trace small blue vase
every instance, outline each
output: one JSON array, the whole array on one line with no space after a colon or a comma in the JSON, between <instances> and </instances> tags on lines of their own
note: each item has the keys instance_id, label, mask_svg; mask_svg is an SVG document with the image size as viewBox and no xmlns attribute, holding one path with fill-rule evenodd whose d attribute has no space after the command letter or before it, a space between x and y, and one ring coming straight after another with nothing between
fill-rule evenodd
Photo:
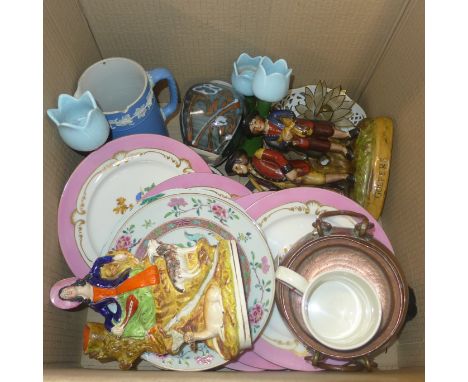
<instances>
[{"instance_id":1,"label":"small blue vase","mask_svg":"<svg viewBox=\"0 0 468 382\"><path fill-rule=\"evenodd\" d=\"M75 150L86 152L93 151L105 143L109 135L110 128L106 118L102 112L98 107L91 93L87 90L79 99L67 94L61 94L58 99L58 109L48 109L47 113L50 119L57 125L59 134L63 141L70 147Z\"/></svg>"}]
</instances>

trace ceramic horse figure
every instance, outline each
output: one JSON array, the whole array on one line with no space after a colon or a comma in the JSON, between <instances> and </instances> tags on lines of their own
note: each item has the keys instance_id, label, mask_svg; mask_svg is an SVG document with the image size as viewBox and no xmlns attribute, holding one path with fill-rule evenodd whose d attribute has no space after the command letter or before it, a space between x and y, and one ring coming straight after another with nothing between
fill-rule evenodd
<instances>
[{"instance_id":1,"label":"ceramic horse figure","mask_svg":"<svg viewBox=\"0 0 468 382\"><path fill-rule=\"evenodd\" d=\"M200 271L200 259L195 258L194 249L190 247L188 248L181 248L174 245L162 243L156 240L149 240L148 244L147 253L153 262L155 256L160 256L164 258L168 267L168 271L174 286L177 290L181 292L185 291L184 283L188 280L192 279L198 275Z\"/></svg>"},{"instance_id":2,"label":"ceramic horse figure","mask_svg":"<svg viewBox=\"0 0 468 382\"><path fill-rule=\"evenodd\" d=\"M181 248L175 245L162 243L156 240L148 240L147 255L153 262L156 256L164 258L168 269L168 273L175 288L180 292L184 292L185 288L184 284L198 275L201 269L200 264L208 261L207 254L203 252L203 248L197 252L195 247ZM203 315L204 319L204 329L194 332L189 331L184 334L184 342L189 343L206 340L215 337L219 337L221 341L225 341L223 318L225 313L223 305L221 290L219 286L214 284L208 287L205 292L204 299ZM215 266L218 264L211 264Z\"/></svg>"}]
</instances>

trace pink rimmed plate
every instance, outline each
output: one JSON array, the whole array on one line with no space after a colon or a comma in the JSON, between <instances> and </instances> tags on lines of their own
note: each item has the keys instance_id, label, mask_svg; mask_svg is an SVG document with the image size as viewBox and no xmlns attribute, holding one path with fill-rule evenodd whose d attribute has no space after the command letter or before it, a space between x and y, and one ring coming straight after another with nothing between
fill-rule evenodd
<instances>
[{"instance_id":1,"label":"pink rimmed plate","mask_svg":"<svg viewBox=\"0 0 468 382\"><path fill-rule=\"evenodd\" d=\"M246 209L252 205L254 203L267 196L272 194L275 191L263 191L265 192L260 192L252 193L248 195L236 199L236 203L240 205L242 208Z\"/></svg>"},{"instance_id":2,"label":"pink rimmed plate","mask_svg":"<svg viewBox=\"0 0 468 382\"><path fill-rule=\"evenodd\" d=\"M250 372L257 372L264 371L264 369L254 367L243 364L239 362L234 362L225 366L226 368L237 371Z\"/></svg>"},{"instance_id":3,"label":"pink rimmed plate","mask_svg":"<svg viewBox=\"0 0 468 382\"><path fill-rule=\"evenodd\" d=\"M148 198L171 189L185 189L193 187L208 187L221 190L229 194L232 199L234 199L248 195L252 193L250 190L240 183L227 177L209 173L192 173L190 174L186 174L173 177L161 183L147 193L144 198Z\"/></svg>"},{"instance_id":4,"label":"pink rimmed plate","mask_svg":"<svg viewBox=\"0 0 468 382\"><path fill-rule=\"evenodd\" d=\"M209 173L210 169L201 157L182 143L167 137L151 134L139 134L125 137L109 142L85 158L70 176L61 197L58 213L58 233L61 248L66 261L75 276L82 277L89 272L90 266L99 255L110 233L116 224L140 202L144 193L166 179L190 172Z\"/></svg>"},{"instance_id":5,"label":"pink rimmed plate","mask_svg":"<svg viewBox=\"0 0 468 382\"><path fill-rule=\"evenodd\" d=\"M234 366L240 365L244 365L261 369L266 370L284 370L285 368L270 362L256 354L256 353L252 351L248 351L244 353L234 362L227 364L226 367L231 367L234 363Z\"/></svg>"},{"instance_id":6,"label":"pink rimmed plate","mask_svg":"<svg viewBox=\"0 0 468 382\"><path fill-rule=\"evenodd\" d=\"M279 191L253 202L246 210L257 222L264 232L273 255L276 265L299 238L313 230L312 224L320 212L336 209L352 210L366 215L375 225L374 237L391 250L391 245L381 226L376 222L374 218L355 202L337 193L323 189L303 187ZM282 319L275 305L268 323L262 335L254 345L253 351L270 362L295 370L314 371L319 369L313 367L308 363L304 361L303 357L309 355L306 349L292 334ZM355 223L350 217L336 217L332 223L336 226L341 226L351 228Z\"/></svg>"},{"instance_id":7,"label":"pink rimmed plate","mask_svg":"<svg viewBox=\"0 0 468 382\"><path fill-rule=\"evenodd\" d=\"M314 200L322 204L325 204L339 210L351 210L362 214L368 217L370 221L375 224L374 238L386 246L389 250L393 252L393 248L388 237L381 226L372 215L360 205L354 201L338 193L324 189L309 187L297 187L273 192L257 193L260 194L268 194L253 202L250 206L244 206L248 213L253 219L258 220L262 215L275 208L280 207L287 203L299 201L304 202L310 200Z\"/></svg>"}]
</instances>

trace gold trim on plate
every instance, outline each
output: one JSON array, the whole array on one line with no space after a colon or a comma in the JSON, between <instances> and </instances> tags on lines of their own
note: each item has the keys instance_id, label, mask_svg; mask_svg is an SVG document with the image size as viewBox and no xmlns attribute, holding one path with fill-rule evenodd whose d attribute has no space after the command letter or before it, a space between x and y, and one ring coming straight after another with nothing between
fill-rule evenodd
<instances>
[{"instance_id":1,"label":"gold trim on plate","mask_svg":"<svg viewBox=\"0 0 468 382\"><path fill-rule=\"evenodd\" d=\"M81 188L77 198L77 207L71 214L70 219L71 223L74 227L74 234L76 243L82 257L88 264L94 261L87 256L83 247L84 233L84 225L87 223L85 217L87 213L85 208L88 195L88 188L92 180L104 173L110 169L117 167L148 154L158 154L168 161L175 165L175 168L183 168L182 173L184 174L194 172L190 161L184 158L180 158L163 150L139 148L128 151L118 151L109 159L96 168L94 172L89 177ZM82 215L83 217L77 220L76 219L76 215Z\"/></svg>"}]
</instances>

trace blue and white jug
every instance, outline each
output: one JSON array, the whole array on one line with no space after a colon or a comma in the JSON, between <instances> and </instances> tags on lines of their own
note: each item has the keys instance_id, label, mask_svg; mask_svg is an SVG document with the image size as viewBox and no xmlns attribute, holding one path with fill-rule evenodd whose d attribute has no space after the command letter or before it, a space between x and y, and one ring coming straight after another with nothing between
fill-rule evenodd
<instances>
[{"instance_id":1,"label":"blue and white jug","mask_svg":"<svg viewBox=\"0 0 468 382\"><path fill-rule=\"evenodd\" d=\"M157 68L147 72L136 62L127 58L116 57L102 60L89 67L80 77L75 95L80 95L90 90L109 123L111 130L112 139L132 134L149 133L168 135L165 122L166 118L176 110L178 101L178 95L176 83L170 71L165 68ZM153 92L153 87L158 81L168 80L170 95L170 103L161 109Z\"/></svg>"},{"instance_id":2,"label":"blue and white jug","mask_svg":"<svg viewBox=\"0 0 468 382\"><path fill-rule=\"evenodd\" d=\"M79 99L67 94L61 94L58 98L58 109L48 109L47 113L51 120L57 125L59 134L62 139L67 145L76 150L85 152L92 151L96 149L105 143L109 135L109 125L104 115L97 105L91 93L86 90Z\"/></svg>"}]
</instances>

